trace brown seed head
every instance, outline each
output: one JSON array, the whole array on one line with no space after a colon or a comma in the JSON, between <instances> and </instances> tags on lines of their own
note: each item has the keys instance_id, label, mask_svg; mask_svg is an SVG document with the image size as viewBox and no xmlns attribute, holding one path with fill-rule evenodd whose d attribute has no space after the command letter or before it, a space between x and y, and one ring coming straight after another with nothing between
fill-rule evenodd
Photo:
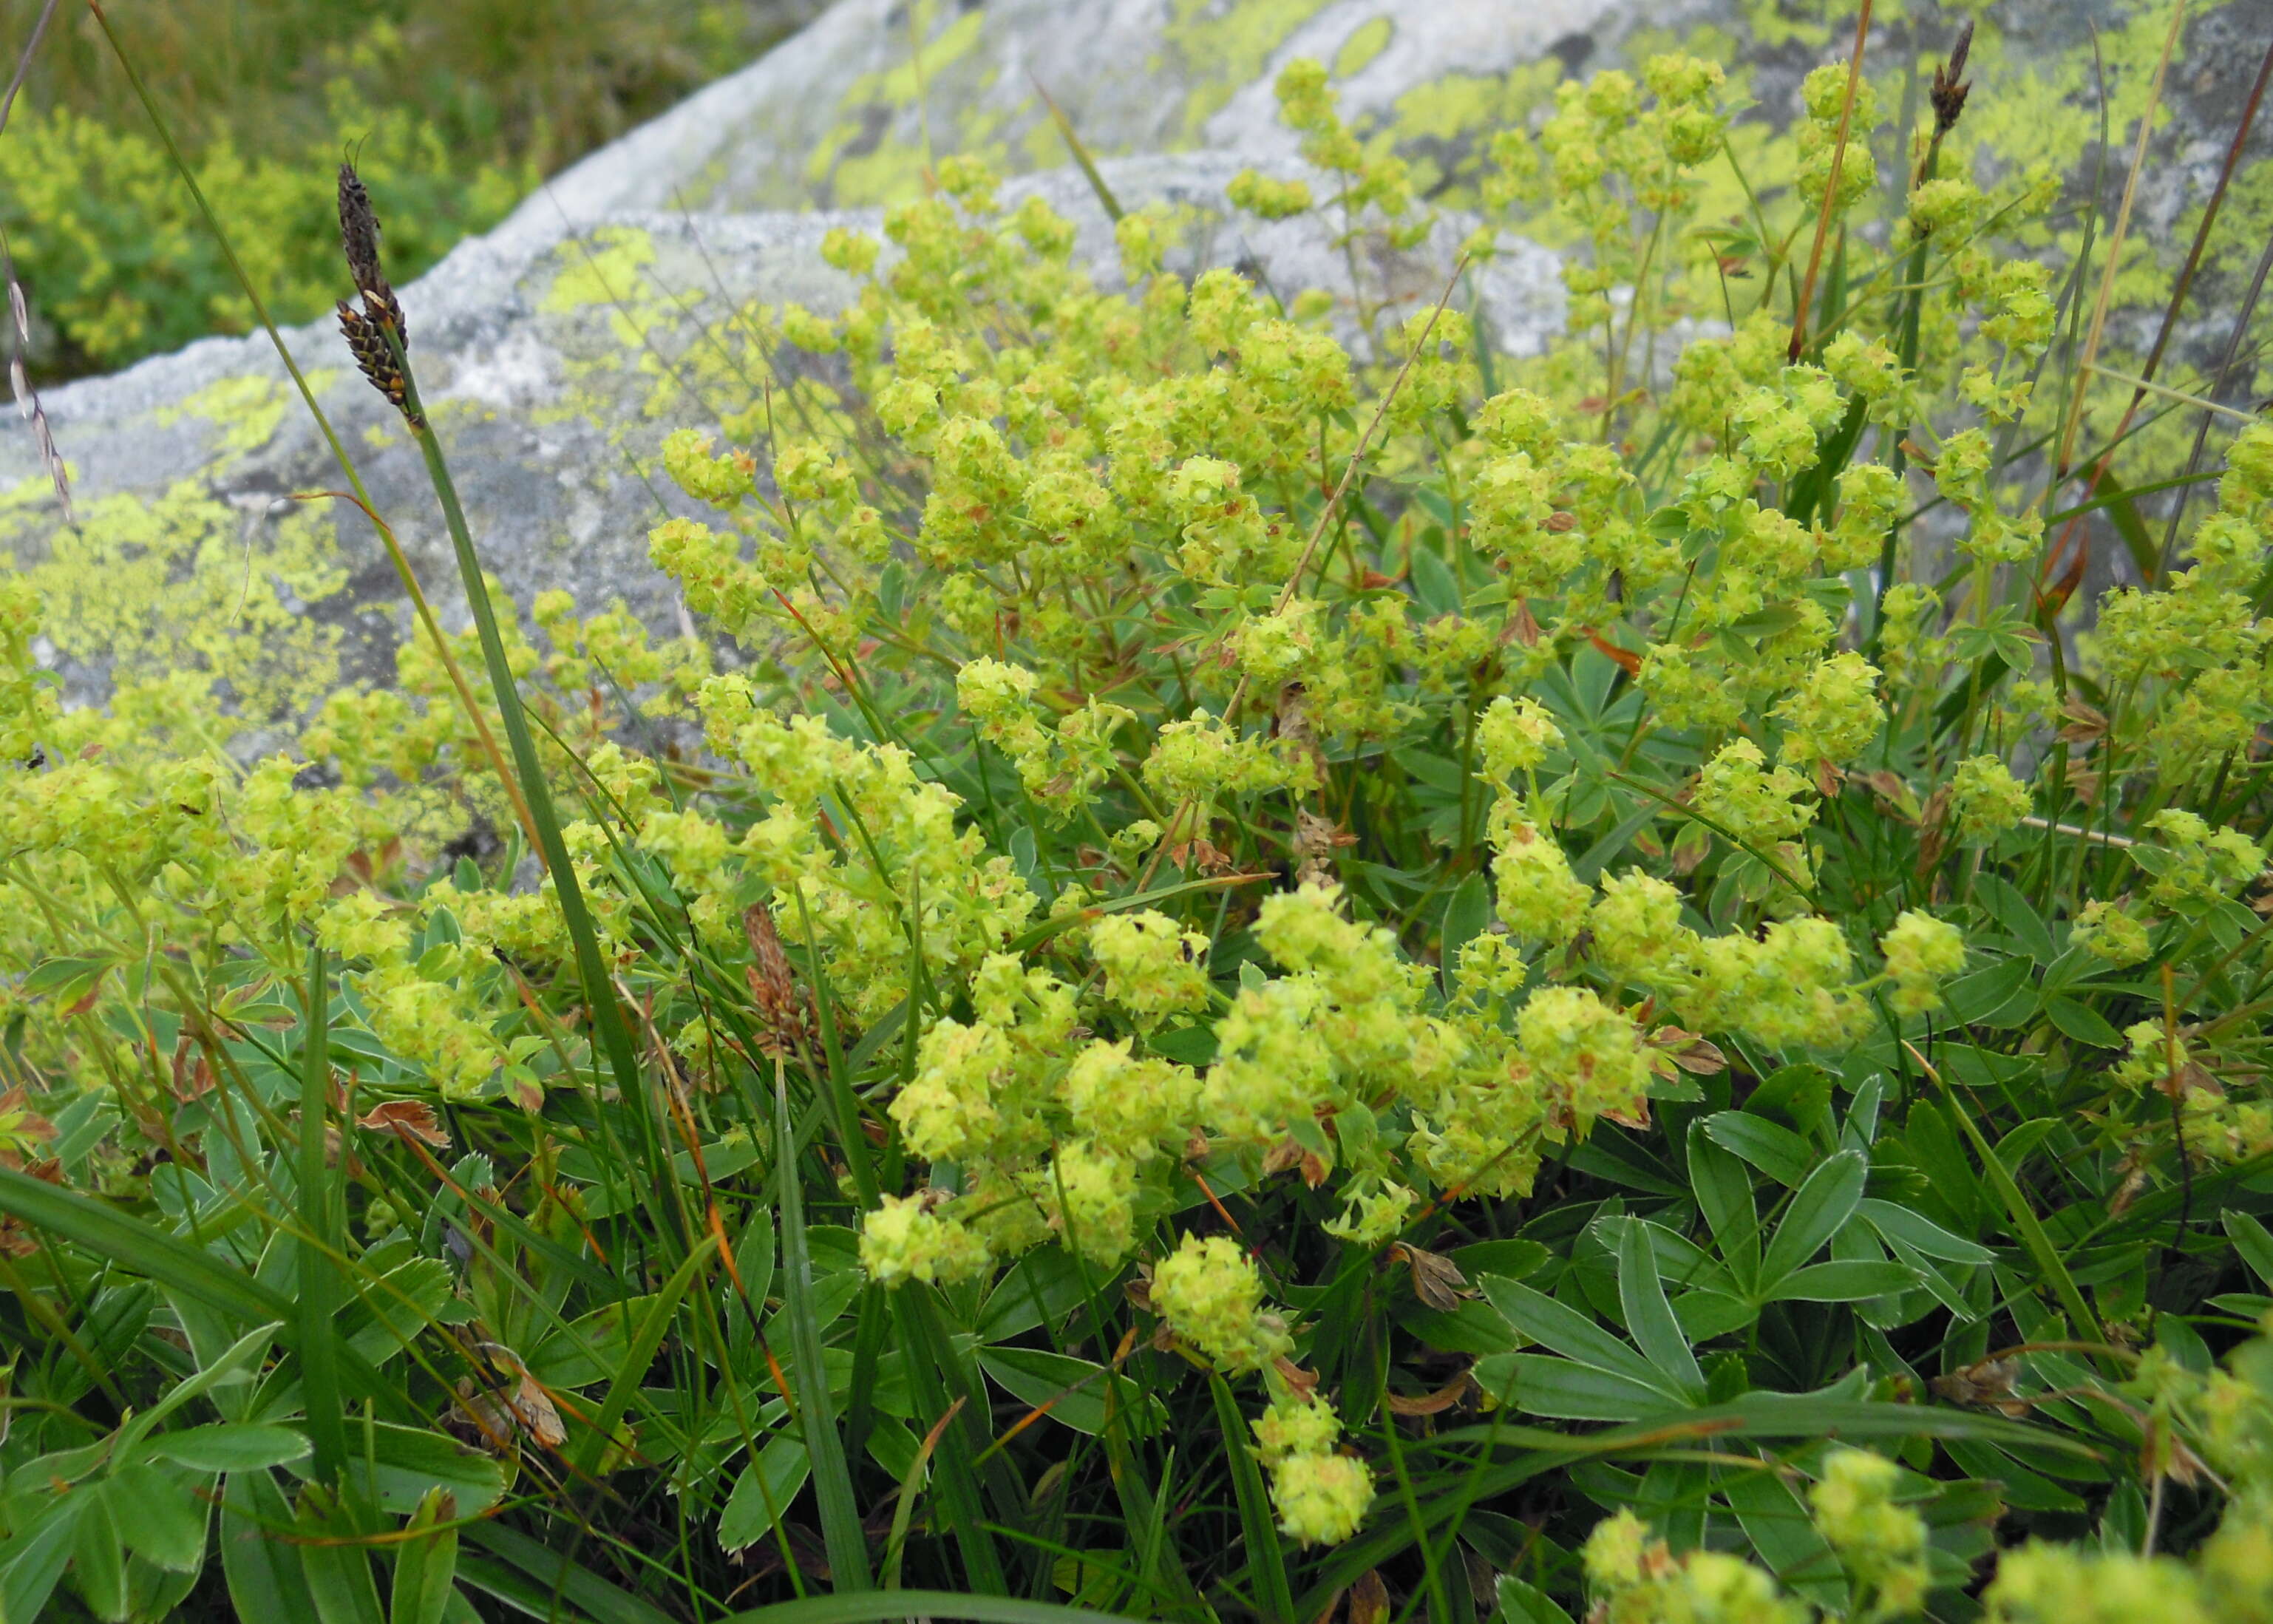
<instances>
[{"instance_id":1,"label":"brown seed head","mask_svg":"<svg viewBox=\"0 0 2273 1624\"><path fill-rule=\"evenodd\" d=\"M416 425L417 421L409 411L406 380L395 350L380 324L343 299L336 303L338 322L357 365L367 380Z\"/></svg>"},{"instance_id":2,"label":"brown seed head","mask_svg":"<svg viewBox=\"0 0 2273 1624\"><path fill-rule=\"evenodd\" d=\"M358 290L384 288L386 283L379 256L379 228L368 192L351 164L342 162L338 175L338 207L344 253L352 277Z\"/></svg>"},{"instance_id":3,"label":"brown seed head","mask_svg":"<svg viewBox=\"0 0 2273 1624\"><path fill-rule=\"evenodd\" d=\"M1960 120L1971 85L1962 78L1975 26L1969 20L1963 25L1948 60L1936 68L1929 96L1935 113L1937 138L1946 135Z\"/></svg>"},{"instance_id":4,"label":"brown seed head","mask_svg":"<svg viewBox=\"0 0 2273 1624\"><path fill-rule=\"evenodd\" d=\"M403 363L409 346L407 322L380 261L379 245L380 229L367 192L351 164L343 162L339 169L338 202L343 254L361 301L361 311L347 301L338 303L339 323L361 372L417 428L424 420L410 410Z\"/></svg>"}]
</instances>

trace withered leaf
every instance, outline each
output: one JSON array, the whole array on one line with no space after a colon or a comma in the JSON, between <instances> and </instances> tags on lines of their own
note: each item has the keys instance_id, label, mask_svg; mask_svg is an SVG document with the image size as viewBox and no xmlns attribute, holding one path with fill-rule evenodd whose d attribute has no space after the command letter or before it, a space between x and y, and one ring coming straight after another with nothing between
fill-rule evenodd
<instances>
[{"instance_id":1,"label":"withered leaf","mask_svg":"<svg viewBox=\"0 0 2273 1624\"><path fill-rule=\"evenodd\" d=\"M1384 1624L1390 1613L1390 1599L1385 1584L1377 1569L1369 1568L1352 1583L1348 1593L1347 1624Z\"/></svg>"},{"instance_id":2,"label":"withered leaf","mask_svg":"<svg viewBox=\"0 0 2273 1624\"><path fill-rule=\"evenodd\" d=\"M1999 1359L1979 1361L1947 1374L1932 1377L1929 1384L1934 1394L1956 1404L1992 1409L2009 1418L2018 1418L2028 1414L2031 1402L2017 1396L2016 1385L2020 1365L2017 1356Z\"/></svg>"},{"instance_id":3,"label":"withered leaf","mask_svg":"<svg viewBox=\"0 0 2273 1624\"><path fill-rule=\"evenodd\" d=\"M1414 1294L1423 1304L1439 1312L1455 1312L1463 1297L1474 1295L1457 1265L1449 1259L1399 1241L1390 1247L1388 1255L1392 1261L1405 1263L1410 1269Z\"/></svg>"},{"instance_id":4,"label":"withered leaf","mask_svg":"<svg viewBox=\"0 0 2273 1624\"><path fill-rule=\"evenodd\" d=\"M408 1142L414 1139L440 1151L450 1147L451 1138L439 1122L431 1106L422 1100L398 1099L383 1101L356 1120L357 1126L369 1131L391 1134Z\"/></svg>"},{"instance_id":5,"label":"withered leaf","mask_svg":"<svg viewBox=\"0 0 2273 1624\"><path fill-rule=\"evenodd\" d=\"M1411 1396L1392 1393L1387 1395L1387 1404L1392 1413L1400 1416L1431 1416L1439 1414L1460 1402L1475 1386L1471 1375L1465 1370L1451 1381L1433 1393L1418 1396Z\"/></svg>"}]
</instances>

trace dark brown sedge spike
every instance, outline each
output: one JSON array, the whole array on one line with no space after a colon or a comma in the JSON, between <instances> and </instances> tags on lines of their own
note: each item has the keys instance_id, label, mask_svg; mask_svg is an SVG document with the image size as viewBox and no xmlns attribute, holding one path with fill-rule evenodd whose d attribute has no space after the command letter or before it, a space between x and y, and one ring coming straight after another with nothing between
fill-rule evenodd
<instances>
[{"instance_id":1,"label":"dark brown sedge spike","mask_svg":"<svg viewBox=\"0 0 2273 1624\"><path fill-rule=\"evenodd\" d=\"M338 207L344 255L357 290L386 287L386 282L379 257L379 228L369 195L351 163L342 161L338 172Z\"/></svg>"},{"instance_id":2,"label":"dark brown sedge spike","mask_svg":"<svg viewBox=\"0 0 2273 1624\"><path fill-rule=\"evenodd\" d=\"M337 305L340 326L362 373L401 410L413 427L423 427L423 418L410 410L402 359L409 349L408 324L379 259L379 241L381 232L369 194L350 162L341 162L338 179L338 206L344 257L363 303L360 312L344 299Z\"/></svg>"},{"instance_id":3,"label":"dark brown sedge spike","mask_svg":"<svg viewBox=\"0 0 2273 1624\"><path fill-rule=\"evenodd\" d=\"M423 426L423 418L409 410L406 380L395 350L383 328L349 302L341 299L336 305L339 325L360 371L415 427Z\"/></svg>"},{"instance_id":4,"label":"dark brown sedge spike","mask_svg":"<svg viewBox=\"0 0 2273 1624\"><path fill-rule=\"evenodd\" d=\"M1969 19L1962 28L1948 60L1936 68L1929 96L1936 117L1936 138L1946 135L1960 120L1971 85L1962 78L1975 27Z\"/></svg>"}]
</instances>

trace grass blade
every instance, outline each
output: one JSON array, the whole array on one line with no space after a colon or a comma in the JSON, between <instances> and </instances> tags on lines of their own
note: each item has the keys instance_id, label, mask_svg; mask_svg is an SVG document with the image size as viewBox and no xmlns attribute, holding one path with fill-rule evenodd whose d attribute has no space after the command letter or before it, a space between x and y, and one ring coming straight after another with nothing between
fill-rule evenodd
<instances>
[{"instance_id":1,"label":"grass blade","mask_svg":"<svg viewBox=\"0 0 2273 1624\"><path fill-rule=\"evenodd\" d=\"M1088 1609L1012 1598L932 1590L897 1590L861 1595L836 1595L782 1603L730 1615L717 1624L863 1624L910 1617L964 1620L971 1624L1120 1624L1114 1616Z\"/></svg>"},{"instance_id":2,"label":"grass blade","mask_svg":"<svg viewBox=\"0 0 2273 1624\"><path fill-rule=\"evenodd\" d=\"M339 1295L334 1261L337 1243L336 1208L326 1165L331 1087L328 1036L328 981L324 948L319 944L310 948L300 1107L297 1184L301 1232L297 1241L297 1308L300 1327L299 1351L307 1426L313 1449L316 1479L327 1485L336 1483L346 1456L344 1425L340 1401L336 1343L330 1332ZM340 1161L344 1170L344 1131Z\"/></svg>"},{"instance_id":3,"label":"grass blade","mask_svg":"<svg viewBox=\"0 0 2273 1624\"><path fill-rule=\"evenodd\" d=\"M799 1390L794 1395L797 1420L806 1447L832 1576L839 1590L866 1590L873 1585L866 1540L829 1394L821 1329L815 1312L795 1128L788 1100L785 1073L776 1068L775 1102L777 1198L780 1217L784 1311L788 1313Z\"/></svg>"},{"instance_id":4,"label":"grass blade","mask_svg":"<svg viewBox=\"0 0 2273 1624\"><path fill-rule=\"evenodd\" d=\"M1950 1116L1955 1119L1972 1144L1982 1164L1984 1176L1997 1192L2021 1240L2054 1291L2080 1337L2104 1343L2107 1337L2027 1199L1984 1135L1965 1101L1955 1099L1947 1084L1917 1050L1906 1041L1904 1046L1931 1079L1952 1094Z\"/></svg>"},{"instance_id":5,"label":"grass blade","mask_svg":"<svg viewBox=\"0 0 2273 1624\"><path fill-rule=\"evenodd\" d=\"M692 1234L644 1083L644 1077L565 842L498 625L496 613L439 442L424 419L414 377L399 350L408 401L406 411L444 515L520 785L571 943L591 1020L619 1087L626 1101L632 1101L641 1150L656 1183L660 1205L683 1250L692 1244Z\"/></svg>"},{"instance_id":6,"label":"grass blade","mask_svg":"<svg viewBox=\"0 0 2273 1624\"><path fill-rule=\"evenodd\" d=\"M1033 83L1062 139L1107 217L1116 224L1123 218L1124 209L1102 177L1090 152L1078 135L1068 116L1037 79Z\"/></svg>"},{"instance_id":7,"label":"grass blade","mask_svg":"<svg viewBox=\"0 0 2273 1624\"><path fill-rule=\"evenodd\" d=\"M1231 1466L1239 1513L1249 1560L1260 1592L1256 1600L1258 1614L1270 1624L1292 1624L1297 1616L1285 1566L1283 1550L1259 1470L1248 1446L1248 1428L1227 1382L1212 1372L1209 1380L1217 1417Z\"/></svg>"}]
</instances>

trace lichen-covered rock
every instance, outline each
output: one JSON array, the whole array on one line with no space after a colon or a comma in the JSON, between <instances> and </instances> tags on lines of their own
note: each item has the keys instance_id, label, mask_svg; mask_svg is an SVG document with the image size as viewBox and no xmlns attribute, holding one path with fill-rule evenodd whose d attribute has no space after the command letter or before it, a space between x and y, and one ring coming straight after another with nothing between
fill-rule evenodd
<instances>
[{"instance_id":1,"label":"lichen-covered rock","mask_svg":"<svg viewBox=\"0 0 2273 1624\"><path fill-rule=\"evenodd\" d=\"M646 559L646 533L664 514L693 511L656 465L664 434L687 425L751 431L760 379L782 360L753 312L792 302L825 313L841 305L853 285L822 263L820 241L833 225L878 226L876 211L631 215L549 241L508 233L467 244L402 295L424 396L449 456L483 558L518 604L558 587L594 610L617 598L660 629L687 624L669 583ZM299 710L347 674L384 680L409 623L407 603L371 523L342 498L339 466L266 337L207 341L116 375L49 393L44 404L75 481L76 527L64 525L26 433L0 441L0 548L41 588L54 662L78 697L94 697L116 681L191 668L225 679L248 718ZM336 329L314 325L284 335L323 410L445 620L462 624L454 561L419 455L383 400L355 372ZM1158 202L1185 210L1193 229L1175 264L1239 263L1275 287L1348 291L1351 265L1317 218L1265 223L1227 218L1222 199L1237 157L1207 152L1107 162L1106 182L1129 207ZM1563 297L1553 254L1516 243L1463 289L1504 352L1533 353L1560 327ZM1356 266L1370 298L1418 304L1438 296L1471 220L1449 215L1413 251L1368 252ZM1110 221L1077 173L1061 171L1018 183L1007 197L1036 191L1080 228L1079 249L1106 283L1117 281Z\"/></svg>"},{"instance_id":2,"label":"lichen-covered rock","mask_svg":"<svg viewBox=\"0 0 2273 1624\"><path fill-rule=\"evenodd\" d=\"M1090 263L1112 266L1110 234L1040 94L1054 97L1125 202L1188 205L1195 229L1189 259L1246 265L1279 289L1348 289L1351 269L1316 216L1268 225L1224 209L1225 185L1244 166L1294 173L1293 139L1276 120L1270 84L1288 59L1321 59L1361 136L1394 144L1444 218L1420 247L1356 267L1373 290L1410 302L1434 297L1468 224L1482 136L1540 111L1562 78L1684 46L1725 62L1758 126L1789 120L1805 72L1848 49L1852 7L1842 0L843 0L774 53L559 177L500 226L404 290L421 376L486 559L518 602L559 586L595 609L617 598L663 628L685 618L644 552L646 530L679 500L653 464L670 428L735 423L770 361L743 313L755 304L831 307L848 289L819 259L820 237L842 214L916 194L927 151L982 154L1081 222ZM48 595L48 635L75 694L92 696L119 678L191 665L228 679L248 716L293 710L348 673L384 678L408 617L369 521L330 495L344 480L266 339L215 340L48 396L49 418L79 484L79 526L65 528L23 425L0 435L0 549ZM2167 7L2115 0L1990 0L1951 10L1982 16L1966 133L1997 164L2047 160L2087 182L2104 109L2118 173L2159 50ZM2196 0L2137 207L2135 242L2172 257L2210 182L2273 15L2273 0ZM417 456L326 327L287 335L376 500L446 616L456 572ZM1462 289L1504 350L1530 350L1558 328L1563 299L1551 252L1520 244ZM1895 105L1887 150L1922 106L1921 79L1957 20L1920 0L1880 0L1867 60ZM2215 248L2176 356L2204 349L2234 269ZM2262 172L2235 190L2226 240L2262 243L2269 221ZM2111 335L2142 350L2154 314L2118 310Z\"/></svg>"}]
</instances>

